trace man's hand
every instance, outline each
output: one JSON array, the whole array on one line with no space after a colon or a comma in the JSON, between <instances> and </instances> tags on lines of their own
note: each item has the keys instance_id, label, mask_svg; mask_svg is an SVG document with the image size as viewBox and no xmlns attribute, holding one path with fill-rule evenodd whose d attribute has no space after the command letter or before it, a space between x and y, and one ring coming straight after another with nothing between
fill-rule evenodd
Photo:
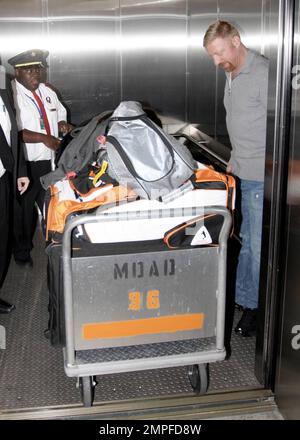
<instances>
[{"instance_id":1,"label":"man's hand","mask_svg":"<svg viewBox=\"0 0 300 440\"><path fill-rule=\"evenodd\" d=\"M58 123L58 128L59 132L63 134L64 135L70 132L74 127L74 126L70 124L65 121L61 121L59 122Z\"/></svg>"},{"instance_id":2,"label":"man's hand","mask_svg":"<svg viewBox=\"0 0 300 440\"><path fill-rule=\"evenodd\" d=\"M54 151L55 151L59 148L61 140L51 135L44 135L43 138L43 143L49 148Z\"/></svg>"},{"instance_id":3,"label":"man's hand","mask_svg":"<svg viewBox=\"0 0 300 440\"><path fill-rule=\"evenodd\" d=\"M47 147L54 151L55 151L59 148L60 144L60 139L57 138L51 135L48 135L43 133L35 132L25 129L21 131L20 132L20 137L23 142L28 143L42 143Z\"/></svg>"},{"instance_id":4,"label":"man's hand","mask_svg":"<svg viewBox=\"0 0 300 440\"><path fill-rule=\"evenodd\" d=\"M30 181L28 177L21 177L17 179L17 188L20 194L21 195L26 191L29 185Z\"/></svg>"},{"instance_id":5,"label":"man's hand","mask_svg":"<svg viewBox=\"0 0 300 440\"><path fill-rule=\"evenodd\" d=\"M233 173L233 168L231 164L228 164L226 168L226 173L231 174Z\"/></svg>"}]
</instances>

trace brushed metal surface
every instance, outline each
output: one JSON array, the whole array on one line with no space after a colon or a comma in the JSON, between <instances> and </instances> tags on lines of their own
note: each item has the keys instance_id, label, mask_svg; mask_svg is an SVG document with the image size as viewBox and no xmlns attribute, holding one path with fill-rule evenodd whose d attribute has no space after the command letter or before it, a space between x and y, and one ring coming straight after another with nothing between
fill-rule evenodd
<instances>
[{"instance_id":1,"label":"brushed metal surface","mask_svg":"<svg viewBox=\"0 0 300 440\"><path fill-rule=\"evenodd\" d=\"M188 104L187 109L187 118L190 123L198 124L198 128L214 138L216 134L216 70L212 62L207 55L203 47L203 37L209 25L213 22L217 20L217 2L209 0L200 1L193 0L189 2L189 36L192 42L188 51L188 63L187 100Z\"/></svg>"},{"instance_id":2,"label":"brushed metal surface","mask_svg":"<svg viewBox=\"0 0 300 440\"><path fill-rule=\"evenodd\" d=\"M299 371L300 359L300 306L299 285L300 281L299 266L300 231L300 150L299 146L300 140L300 68L299 64L300 38L299 2L295 2L296 7L294 25L294 50L292 74L292 92L289 159L288 170L287 197L287 217L284 235L287 245L287 249L282 317L281 349L279 353L277 377L277 381L275 389L280 410L289 419L300 419L300 375Z\"/></svg>"},{"instance_id":3,"label":"brushed metal surface","mask_svg":"<svg viewBox=\"0 0 300 440\"><path fill-rule=\"evenodd\" d=\"M167 252L152 252L138 255L134 254L74 259L72 263L74 300L74 321L75 345L77 349L97 348L141 344L158 342L207 337L215 335L218 280L218 248L205 248L196 251L186 250ZM200 313L204 315L204 322L201 330L168 332L148 335L137 335L129 337L120 336L112 338L88 340L83 337L83 327L89 323L111 322L118 322L162 317L167 316L183 316L190 313ZM154 309L148 309L145 304L147 292L154 289L160 294L159 305ZM133 310L129 307L129 292L138 292L143 303ZM151 272L154 264L157 271L155 277ZM127 268L128 274L120 273L121 268ZM138 272L132 275L131 270ZM171 272L171 263L173 268Z\"/></svg>"}]
</instances>

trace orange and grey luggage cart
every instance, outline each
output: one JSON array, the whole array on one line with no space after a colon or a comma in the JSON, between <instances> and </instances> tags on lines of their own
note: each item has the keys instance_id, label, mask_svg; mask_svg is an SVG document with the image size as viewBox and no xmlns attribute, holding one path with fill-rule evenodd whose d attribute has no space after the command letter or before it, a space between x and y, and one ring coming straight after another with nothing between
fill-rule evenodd
<instances>
[{"instance_id":1,"label":"orange and grey luggage cart","mask_svg":"<svg viewBox=\"0 0 300 440\"><path fill-rule=\"evenodd\" d=\"M91 222L103 223L123 221L134 222L137 218L149 221L149 211L81 215L67 222L63 238L63 283L66 339L64 350L64 366L67 377L78 377L84 406L92 406L95 382L94 376L150 369L186 366L191 384L195 391L202 394L206 392L208 387L207 364L225 359L224 336L227 243L231 222L231 214L225 207L208 207L204 208L185 208L185 214L189 209L192 216L215 214L222 216L218 245L211 246L191 246L172 250L155 242L150 249L142 243L124 244L119 250L117 244L95 255L72 257L72 230ZM181 216L181 209L167 210L151 211L151 217Z\"/></svg>"}]
</instances>

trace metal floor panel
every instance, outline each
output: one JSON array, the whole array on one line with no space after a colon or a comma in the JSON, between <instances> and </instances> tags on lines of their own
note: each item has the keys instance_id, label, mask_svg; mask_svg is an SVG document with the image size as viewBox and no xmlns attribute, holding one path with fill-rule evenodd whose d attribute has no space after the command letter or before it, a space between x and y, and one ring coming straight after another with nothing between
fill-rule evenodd
<instances>
[{"instance_id":1,"label":"metal floor panel","mask_svg":"<svg viewBox=\"0 0 300 440\"><path fill-rule=\"evenodd\" d=\"M8 315L0 314L0 324L6 328L6 350L0 350L0 410L65 406L69 406L81 404L80 394L76 386L76 379L67 377L64 372L62 348L52 347L42 332L47 328L48 315L47 308L48 303L46 273L46 258L40 233L38 231L35 237L35 247L32 253L34 267L30 269L17 266L12 258L8 274L0 297L15 304L17 309ZM103 402L167 396L192 395L193 391L190 385L185 367L171 368L98 376L98 384L95 391L95 402ZM233 333L231 342L232 354L229 360L210 364L210 380L209 393L223 392L228 390L259 388L260 386L254 375L255 338L243 338Z\"/></svg>"},{"instance_id":2,"label":"metal floor panel","mask_svg":"<svg viewBox=\"0 0 300 440\"><path fill-rule=\"evenodd\" d=\"M143 345L144 344L133 346L117 347L88 350L76 351L76 360L79 364L109 362L127 360L131 360L169 356L179 354L201 352L212 350L216 347L216 337L211 337L209 338L204 338L185 340L147 344Z\"/></svg>"}]
</instances>

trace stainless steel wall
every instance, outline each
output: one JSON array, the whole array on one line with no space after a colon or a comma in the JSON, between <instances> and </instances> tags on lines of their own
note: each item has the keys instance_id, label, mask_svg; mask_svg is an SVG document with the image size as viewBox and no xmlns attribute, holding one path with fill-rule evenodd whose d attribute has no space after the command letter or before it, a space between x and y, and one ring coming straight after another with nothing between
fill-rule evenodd
<instances>
[{"instance_id":1,"label":"stainless steel wall","mask_svg":"<svg viewBox=\"0 0 300 440\"><path fill-rule=\"evenodd\" d=\"M115 107L121 100L131 99L144 101L174 122L184 123L187 119L188 4L186 0L161 1L105 0L95 2L91 0L50 0L20 1L14 0L10 2L0 1L0 8L3 2L6 7L1 10L3 28L0 27L1 48L3 63L13 54L30 47L45 47L51 51L48 79L61 93L64 102L69 109L72 121L78 123L104 110ZM216 0L210 1L216 13ZM198 47L202 44L199 38ZM7 23L9 16L11 20Z\"/></svg>"},{"instance_id":2,"label":"stainless steel wall","mask_svg":"<svg viewBox=\"0 0 300 440\"><path fill-rule=\"evenodd\" d=\"M279 112L279 104L281 71L279 56L282 46L282 30L279 26L280 16L279 5L282 0L267 0L262 5L263 52L269 60L269 71L267 129L264 206L261 263L260 292L258 327L256 345L256 365L255 370L258 381L273 386L274 362L274 354L276 350L274 334L279 323L275 323L277 292L274 280L273 265L275 273L276 264L275 245L278 239L275 229L277 207L277 194L278 172L276 168L279 152L282 148L278 141Z\"/></svg>"},{"instance_id":3,"label":"stainless steel wall","mask_svg":"<svg viewBox=\"0 0 300 440\"><path fill-rule=\"evenodd\" d=\"M167 3L147 2L134 2L130 0L123 0L121 4L120 12L121 22L121 36L126 41L135 40L136 49L129 48L127 44L121 54L121 74L122 80L121 99L143 100L158 111L182 121L186 121L186 99L187 41L187 5L185 0L172 1ZM138 47L138 42L142 42L142 48Z\"/></svg>"},{"instance_id":4,"label":"stainless steel wall","mask_svg":"<svg viewBox=\"0 0 300 440\"><path fill-rule=\"evenodd\" d=\"M300 281L299 260L300 238L300 60L300 19L299 2L295 2L296 6L294 28L294 52L292 72L292 105L290 135L290 142L287 195L287 213L285 221L284 239L287 244L286 248L287 252L285 266L281 267L284 274L283 299L281 304L282 326L280 333L281 337L277 373L276 390L277 401L281 411L288 419L300 419L300 300Z\"/></svg>"},{"instance_id":5,"label":"stainless steel wall","mask_svg":"<svg viewBox=\"0 0 300 440\"><path fill-rule=\"evenodd\" d=\"M48 81L59 90L68 109L73 123L79 123L104 110L115 107L121 100L131 99L144 101L161 113L169 124L197 123L202 131L214 136L226 134L223 103L224 72L218 73L202 47L202 39L207 26L219 17L239 23L242 33L250 43L250 47L260 49L261 35L262 5L265 0L253 0L244 5L242 13L239 0L101 0L0 0L1 15L0 22L0 51L4 65L13 73L6 62L9 57L27 48L40 47L50 50Z\"/></svg>"},{"instance_id":6,"label":"stainless steel wall","mask_svg":"<svg viewBox=\"0 0 300 440\"><path fill-rule=\"evenodd\" d=\"M192 41L199 42L199 45L191 45L188 50L187 90L187 121L198 124L200 130L214 136L216 132L216 71L211 60L210 60L202 47L202 40L205 32L209 25L217 19L217 1L206 0L200 1L194 0L189 2L189 35Z\"/></svg>"},{"instance_id":7,"label":"stainless steel wall","mask_svg":"<svg viewBox=\"0 0 300 440\"><path fill-rule=\"evenodd\" d=\"M120 99L120 50L116 40L120 32L119 1L115 0L100 1L80 0L69 1L49 0L47 4L47 24L46 35L49 41L50 59L49 80L61 93L64 102L70 111L71 121L76 124L85 121L94 115L115 107Z\"/></svg>"}]
</instances>

